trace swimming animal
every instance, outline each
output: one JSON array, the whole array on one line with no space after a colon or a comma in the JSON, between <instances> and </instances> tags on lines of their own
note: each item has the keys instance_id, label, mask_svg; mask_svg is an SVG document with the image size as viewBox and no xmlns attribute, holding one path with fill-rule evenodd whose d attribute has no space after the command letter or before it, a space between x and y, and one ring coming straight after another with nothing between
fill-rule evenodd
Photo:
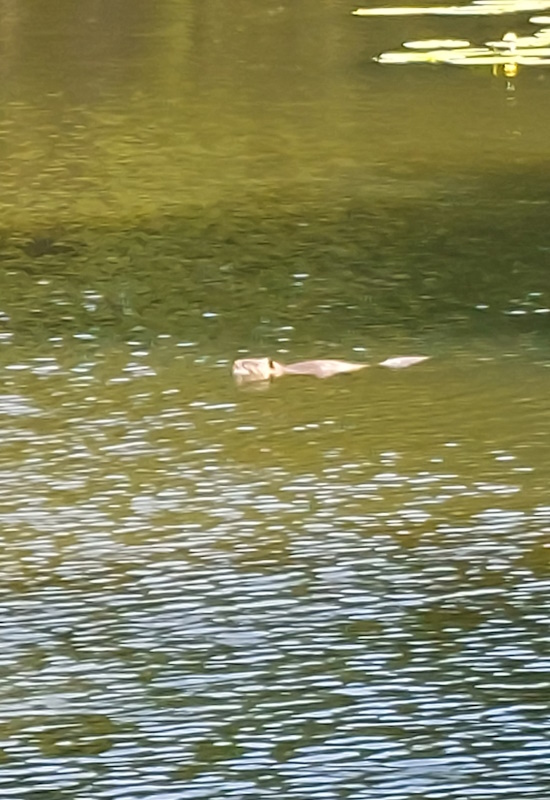
<instances>
[{"instance_id":1,"label":"swimming animal","mask_svg":"<svg viewBox=\"0 0 550 800\"><path fill-rule=\"evenodd\" d=\"M323 359L304 361L286 365L269 358L251 358L237 359L232 365L232 375L239 384L260 381L268 381L273 378L285 375L308 375L323 379L337 374L358 371L371 365L358 362L350 362L334 359ZM406 356L402 357L390 358L378 364L390 368L404 368L427 360L429 356Z\"/></svg>"}]
</instances>

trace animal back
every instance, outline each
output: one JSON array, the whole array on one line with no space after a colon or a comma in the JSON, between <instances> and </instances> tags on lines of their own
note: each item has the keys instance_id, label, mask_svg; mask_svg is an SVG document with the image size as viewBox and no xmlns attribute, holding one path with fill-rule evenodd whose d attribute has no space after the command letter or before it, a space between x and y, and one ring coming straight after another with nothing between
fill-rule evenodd
<instances>
[{"instance_id":1,"label":"animal back","mask_svg":"<svg viewBox=\"0 0 550 800\"><path fill-rule=\"evenodd\" d=\"M354 362L349 362L333 359L319 359L315 360L305 361L287 365L284 368L285 374L292 374L309 375L320 378L327 378L340 373L345 373L357 371L367 367L367 364Z\"/></svg>"}]
</instances>

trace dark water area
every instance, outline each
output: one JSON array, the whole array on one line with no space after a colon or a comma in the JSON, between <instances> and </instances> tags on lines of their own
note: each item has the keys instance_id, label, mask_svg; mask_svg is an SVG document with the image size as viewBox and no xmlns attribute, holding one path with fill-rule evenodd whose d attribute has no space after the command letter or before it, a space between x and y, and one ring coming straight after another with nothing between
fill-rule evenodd
<instances>
[{"instance_id":1,"label":"dark water area","mask_svg":"<svg viewBox=\"0 0 550 800\"><path fill-rule=\"evenodd\" d=\"M343 0L200 2L191 0L55 2L0 2L0 371L0 797L15 800L182 800L194 798L265 798L377 800L546 800L550 791L550 524L549 193L550 72L524 67L510 79L481 68L383 67L371 58L408 40L461 36L475 42L530 30L527 13L488 18L354 18ZM263 390L239 390L229 375L233 358L270 355L286 362L323 356L376 363L403 354L427 354L431 360L406 370L371 369L322 381L304 377L284 377Z\"/></svg>"}]
</instances>

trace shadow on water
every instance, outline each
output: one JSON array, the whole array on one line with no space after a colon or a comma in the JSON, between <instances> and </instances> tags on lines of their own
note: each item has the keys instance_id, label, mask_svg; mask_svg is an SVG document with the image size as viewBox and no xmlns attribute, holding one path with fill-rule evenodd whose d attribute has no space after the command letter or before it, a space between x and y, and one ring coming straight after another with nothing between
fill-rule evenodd
<instances>
[{"instance_id":1,"label":"shadow on water","mask_svg":"<svg viewBox=\"0 0 550 800\"><path fill-rule=\"evenodd\" d=\"M383 71L369 59L395 42L395 24L385 19L360 32L345 3L113 3L19 5L3 0L0 33L4 77L2 235L0 246L0 538L3 556L0 571L0 794L19 800L257 797L442 800L548 795L548 484L548 256L545 81L538 73L521 72L512 104L503 84L480 72ZM243 353L297 359L323 356L377 362L391 355L426 353L429 362L397 372L374 368L324 381L285 377L262 392L242 392L231 382L230 362ZM426 20L411 22L410 38L432 38Z\"/></svg>"}]
</instances>

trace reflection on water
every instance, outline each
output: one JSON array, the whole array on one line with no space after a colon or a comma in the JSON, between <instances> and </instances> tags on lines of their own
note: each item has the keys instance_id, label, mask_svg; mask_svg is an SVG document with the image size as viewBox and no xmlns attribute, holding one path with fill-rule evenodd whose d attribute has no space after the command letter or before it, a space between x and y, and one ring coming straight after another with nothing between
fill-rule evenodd
<instances>
[{"instance_id":1,"label":"reflection on water","mask_svg":"<svg viewBox=\"0 0 550 800\"><path fill-rule=\"evenodd\" d=\"M544 78L526 70L518 76L515 107L478 72L382 70L371 59L395 41L395 29L364 30L340 0L219 4L176 0L48 4L0 1L2 89L2 235L0 239L0 541L0 727L0 796L24 800L115 800L245 797L471 800L523 796L546 800L550 786L548 731L549 468L548 343L547 107ZM374 363L408 353L426 353L430 361L408 370L371 369L318 381L301 376L274 383L269 392L242 392L233 383L229 368L235 357L265 355L287 363L317 357ZM441 35L413 17L407 35L418 40ZM479 35L464 20L463 36Z\"/></svg>"}]
</instances>

